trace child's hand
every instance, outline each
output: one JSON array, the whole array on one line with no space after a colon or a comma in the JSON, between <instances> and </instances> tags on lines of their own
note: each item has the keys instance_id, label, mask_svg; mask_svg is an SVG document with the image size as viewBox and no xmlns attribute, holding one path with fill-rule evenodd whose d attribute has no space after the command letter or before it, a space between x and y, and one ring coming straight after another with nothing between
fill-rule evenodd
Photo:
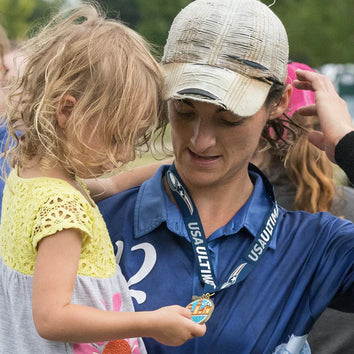
<instances>
[{"instance_id":1,"label":"child's hand","mask_svg":"<svg viewBox=\"0 0 354 354\"><path fill-rule=\"evenodd\" d=\"M152 337L163 344L171 346L178 346L183 344L188 340L197 337L203 336L206 332L206 328L205 324L201 325L196 323L191 320L191 312L186 308L175 305L173 306L164 307L152 312L154 319L154 323L151 323L152 329Z\"/></svg>"}]
</instances>

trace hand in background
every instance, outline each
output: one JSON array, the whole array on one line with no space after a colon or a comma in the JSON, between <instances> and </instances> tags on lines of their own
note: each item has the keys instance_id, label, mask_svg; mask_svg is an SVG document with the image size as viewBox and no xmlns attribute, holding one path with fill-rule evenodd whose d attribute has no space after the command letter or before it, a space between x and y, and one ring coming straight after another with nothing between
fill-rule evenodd
<instances>
[{"instance_id":1,"label":"hand in background","mask_svg":"<svg viewBox=\"0 0 354 354\"><path fill-rule=\"evenodd\" d=\"M320 149L325 151L329 159L335 163L335 148L338 142L349 132L354 131L354 127L346 103L337 93L329 78L319 73L302 70L296 70L297 80L294 81L294 86L299 89L311 90L314 91L316 104L299 108L298 111L301 115L308 116L318 116L322 132L314 131L309 134L309 140Z\"/></svg>"}]
</instances>

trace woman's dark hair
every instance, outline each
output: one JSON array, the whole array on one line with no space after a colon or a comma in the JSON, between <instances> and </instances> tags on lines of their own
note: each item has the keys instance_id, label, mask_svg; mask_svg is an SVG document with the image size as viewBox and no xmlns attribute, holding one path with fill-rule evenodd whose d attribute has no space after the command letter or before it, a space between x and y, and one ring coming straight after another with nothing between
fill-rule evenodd
<instances>
[{"instance_id":1,"label":"woman's dark hair","mask_svg":"<svg viewBox=\"0 0 354 354\"><path fill-rule=\"evenodd\" d=\"M290 146L291 146L303 129L300 125L295 122L285 113L282 116L271 120L268 120L266 125L263 130L262 135L264 141L261 143L265 145L261 148L271 147L279 151L279 153L281 156L283 151L287 151ZM286 87L286 85L281 83L275 82L271 87L267 97L265 103L266 108L272 109L277 107Z\"/></svg>"}]
</instances>

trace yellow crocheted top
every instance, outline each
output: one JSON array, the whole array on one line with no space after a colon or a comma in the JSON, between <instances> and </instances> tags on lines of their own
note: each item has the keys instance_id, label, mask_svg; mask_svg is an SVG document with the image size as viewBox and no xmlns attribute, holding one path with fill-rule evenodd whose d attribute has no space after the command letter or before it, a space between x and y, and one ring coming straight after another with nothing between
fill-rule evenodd
<instances>
[{"instance_id":1,"label":"yellow crocheted top","mask_svg":"<svg viewBox=\"0 0 354 354\"><path fill-rule=\"evenodd\" d=\"M0 235L0 255L6 265L12 269L27 275L33 275L34 267L37 255L37 245L41 239L64 229L72 228L81 230L83 234L82 245L78 274L99 278L105 278L114 275L116 270L115 259L113 249L104 220L95 203L91 199L91 205L81 193L68 183L61 179L46 177L41 177L26 179L18 177L16 168L9 175L4 189ZM83 182L77 179L86 192L90 195Z\"/></svg>"}]
</instances>

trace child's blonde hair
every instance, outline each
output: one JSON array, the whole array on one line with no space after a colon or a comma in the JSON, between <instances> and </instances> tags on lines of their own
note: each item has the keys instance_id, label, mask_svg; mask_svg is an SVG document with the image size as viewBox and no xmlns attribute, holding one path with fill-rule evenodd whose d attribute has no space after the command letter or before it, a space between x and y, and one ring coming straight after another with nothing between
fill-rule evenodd
<instances>
[{"instance_id":1,"label":"child's blonde hair","mask_svg":"<svg viewBox=\"0 0 354 354\"><path fill-rule=\"evenodd\" d=\"M105 19L97 6L83 4L58 15L37 35L26 43L23 49L27 59L23 75L16 85L11 89L7 119L8 129L16 138L15 129L19 130L22 134L10 152L10 166L21 165L38 156L43 167L59 162L70 173L85 177L91 177L93 169L108 163L116 168L120 165L115 156L120 152L129 155L129 159L133 159L138 148L148 144L155 128L165 127L166 122L162 100L162 75L159 66L151 54L149 46L139 34L118 21ZM58 135L57 110L68 95L73 96L76 102L67 122L67 127ZM103 137L101 154L102 161L91 159L92 149L83 142L89 137L94 137L96 133Z\"/></svg>"}]
</instances>

